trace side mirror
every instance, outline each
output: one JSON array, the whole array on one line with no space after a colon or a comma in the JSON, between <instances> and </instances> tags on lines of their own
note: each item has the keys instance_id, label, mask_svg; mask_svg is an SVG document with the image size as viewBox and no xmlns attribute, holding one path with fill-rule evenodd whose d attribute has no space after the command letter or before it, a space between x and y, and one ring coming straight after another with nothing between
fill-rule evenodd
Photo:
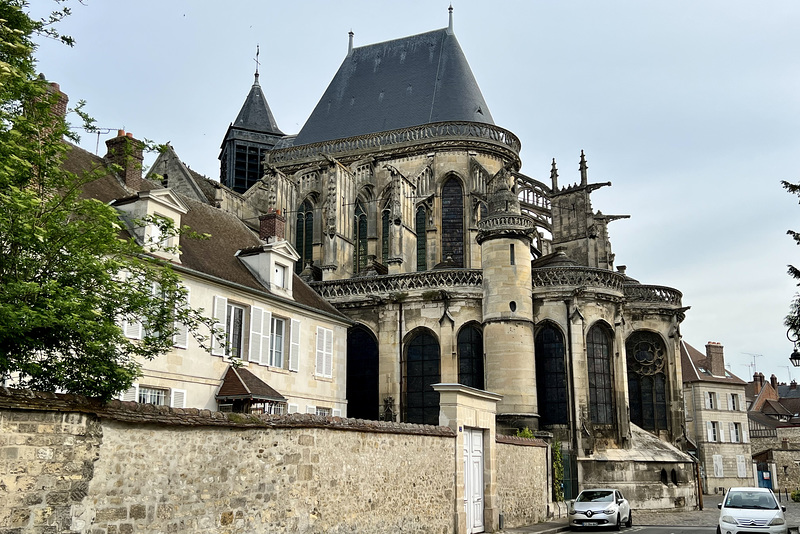
<instances>
[{"instance_id":1,"label":"side mirror","mask_svg":"<svg viewBox=\"0 0 800 534\"><path fill-rule=\"evenodd\" d=\"M786 512L787 507L785 505L781 505L781 508L783 512Z\"/></svg>"},{"instance_id":2,"label":"side mirror","mask_svg":"<svg viewBox=\"0 0 800 534\"><path fill-rule=\"evenodd\" d=\"M717 505L718 509L721 509L722 507L722 503L718 503Z\"/></svg>"}]
</instances>

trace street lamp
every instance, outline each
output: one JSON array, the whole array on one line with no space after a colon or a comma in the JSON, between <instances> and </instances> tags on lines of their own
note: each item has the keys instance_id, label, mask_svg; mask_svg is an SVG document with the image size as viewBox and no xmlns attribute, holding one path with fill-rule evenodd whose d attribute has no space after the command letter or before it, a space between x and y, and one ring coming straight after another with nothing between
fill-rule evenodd
<instances>
[{"instance_id":1,"label":"street lamp","mask_svg":"<svg viewBox=\"0 0 800 534\"><path fill-rule=\"evenodd\" d=\"M794 367L800 367L800 352L797 345L800 340L800 337L797 332L793 331L791 328L787 330L787 338L793 342L794 347L789 359Z\"/></svg>"}]
</instances>

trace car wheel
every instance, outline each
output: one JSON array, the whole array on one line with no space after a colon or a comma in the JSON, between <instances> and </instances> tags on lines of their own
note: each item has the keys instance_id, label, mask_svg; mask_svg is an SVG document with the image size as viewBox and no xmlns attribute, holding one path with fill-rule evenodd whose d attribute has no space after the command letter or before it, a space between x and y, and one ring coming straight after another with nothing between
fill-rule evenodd
<instances>
[{"instance_id":1,"label":"car wheel","mask_svg":"<svg viewBox=\"0 0 800 534\"><path fill-rule=\"evenodd\" d=\"M619 513L617 514L616 523L614 527L614 530L619 531L621 528L621 517Z\"/></svg>"},{"instance_id":2,"label":"car wheel","mask_svg":"<svg viewBox=\"0 0 800 534\"><path fill-rule=\"evenodd\" d=\"M631 528L632 526L632 511L629 511L629 514L626 522L625 525L627 528Z\"/></svg>"}]
</instances>

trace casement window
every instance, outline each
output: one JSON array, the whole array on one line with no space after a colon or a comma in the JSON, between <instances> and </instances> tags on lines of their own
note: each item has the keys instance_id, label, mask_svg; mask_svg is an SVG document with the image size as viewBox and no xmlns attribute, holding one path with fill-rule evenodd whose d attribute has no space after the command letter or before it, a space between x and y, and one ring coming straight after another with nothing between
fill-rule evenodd
<instances>
[{"instance_id":1,"label":"casement window","mask_svg":"<svg viewBox=\"0 0 800 534\"><path fill-rule=\"evenodd\" d=\"M316 365L315 374L322 377L331 378L332 376L333 338L333 331L322 327L317 327L316 356Z\"/></svg>"},{"instance_id":2,"label":"casement window","mask_svg":"<svg viewBox=\"0 0 800 534\"><path fill-rule=\"evenodd\" d=\"M730 441L733 443L747 443L747 438L746 431L743 427L741 423L737 423L731 422L729 423Z\"/></svg>"},{"instance_id":3,"label":"casement window","mask_svg":"<svg viewBox=\"0 0 800 534\"><path fill-rule=\"evenodd\" d=\"M732 411L742 411L742 406L740 396L739 394L729 394L729 409Z\"/></svg>"},{"instance_id":4,"label":"casement window","mask_svg":"<svg viewBox=\"0 0 800 534\"><path fill-rule=\"evenodd\" d=\"M246 310L244 306L230 303L226 297L214 296L213 316L215 320L215 327L222 330L223 336L214 336L212 340L212 355L239 358L243 357L244 330L246 322Z\"/></svg>"},{"instance_id":5,"label":"casement window","mask_svg":"<svg viewBox=\"0 0 800 534\"><path fill-rule=\"evenodd\" d=\"M286 288L286 266L275 263L274 266L272 283L276 286L282 288Z\"/></svg>"},{"instance_id":6,"label":"casement window","mask_svg":"<svg viewBox=\"0 0 800 534\"><path fill-rule=\"evenodd\" d=\"M254 414L268 414L281 415L286 413L287 403L271 401L258 401L251 404L249 413Z\"/></svg>"},{"instance_id":7,"label":"casement window","mask_svg":"<svg viewBox=\"0 0 800 534\"><path fill-rule=\"evenodd\" d=\"M707 392L705 396L705 409L716 409L718 408L717 404L716 393L714 392Z\"/></svg>"},{"instance_id":8,"label":"casement window","mask_svg":"<svg viewBox=\"0 0 800 534\"><path fill-rule=\"evenodd\" d=\"M707 441L711 442L715 442L719 441L719 426L717 422L711 421L707 421Z\"/></svg>"},{"instance_id":9,"label":"casement window","mask_svg":"<svg viewBox=\"0 0 800 534\"><path fill-rule=\"evenodd\" d=\"M120 394L120 400L125 401L131 401L146 404L162 405L179 408L184 408L186 405L186 390L173 388L170 389L133 384L131 388Z\"/></svg>"},{"instance_id":10,"label":"casement window","mask_svg":"<svg viewBox=\"0 0 800 534\"><path fill-rule=\"evenodd\" d=\"M288 406L288 413L291 414L295 413L299 413L299 405L297 404L289 403Z\"/></svg>"},{"instance_id":11,"label":"casement window","mask_svg":"<svg viewBox=\"0 0 800 534\"><path fill-rule=\"evenodd\" d=\"M284 337L285 323L284 319L278 318L273 316L271 322L271 329L272 333L269 345L269 354L268 365L275 367L283 367L284 363Z\"/></svg>"}]
</instances>

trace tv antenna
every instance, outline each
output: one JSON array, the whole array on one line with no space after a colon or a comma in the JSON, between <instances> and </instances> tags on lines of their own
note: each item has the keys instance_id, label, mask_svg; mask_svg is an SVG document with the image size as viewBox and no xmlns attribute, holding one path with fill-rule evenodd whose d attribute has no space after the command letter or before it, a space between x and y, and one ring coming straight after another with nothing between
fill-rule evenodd
<instances>
[{"instance_id":1,"label":"tv antenna","mask_svg":"<svg viewBox=\"0 0 800 534\"><path fill-rule=\"evenodd\" d=\"M760 354L757 354L744 352L741 354L745 354L751 356L753 359L753 371L754 373L757 369L756 362L756 358L759 358L764 356Z\"/></svg>"}]
</instances>

